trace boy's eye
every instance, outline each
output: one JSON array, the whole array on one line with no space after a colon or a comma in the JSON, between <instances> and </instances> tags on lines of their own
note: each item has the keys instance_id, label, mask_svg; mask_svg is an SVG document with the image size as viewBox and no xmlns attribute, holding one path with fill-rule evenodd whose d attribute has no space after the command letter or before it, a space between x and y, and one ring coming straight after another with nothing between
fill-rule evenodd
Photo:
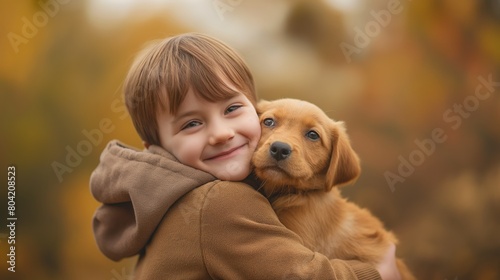
<instances>
[{"instance_id":1,"label":"boy's eye","mask_svg":"<svg viewBox=\"0 0 500 280\"><path fill-rule=\"evenodd\" d=\"M270 118L267 118L263 120L263 124L267 127L273 127L275 126L275 122L274 119Z\"/></svg>"},{"instance_id":2,"label":"boy's eye","mask_svg":"<svg viewBox=\"0 0 500 280\"><path fill-rule=\"evenodd\" d=\"M241 105L232 105L227 108L225 113L227 114L232 112L240 108L241 107L243 106Z\"/></svg>"},{"instance_id":3,"label":"boy's eye","mask_svg":"<svg viewBox=\"0 0 500 280\"><path fill-rule=\"evenodd\" d=\"M201 122L199 121L190 121L188 122L184 125L181 127L181 130L187 129L193 127L200 125L201 125Z\"/></svg>"}]
</instances>

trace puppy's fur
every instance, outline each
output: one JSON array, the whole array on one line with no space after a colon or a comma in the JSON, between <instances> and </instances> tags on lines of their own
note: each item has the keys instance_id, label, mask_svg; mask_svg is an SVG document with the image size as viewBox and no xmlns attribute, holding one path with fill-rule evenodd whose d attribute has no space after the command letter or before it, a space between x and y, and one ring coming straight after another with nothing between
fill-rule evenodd
<instances>
[{"instance_id":1,"label":"puppy's fur","mask_svg":"<svg viewBox=\"0 0 500 280\"><path fill-rule=\"evenodd\" d=\"M300 236L307 247L329 257L347 260L356 259L376 265L381 261L391 242L396 244L397 240L392 233L384 229L382 223L367 210L363 209L341 197L337 187L351 182L357 178L360 172L359 159L351 147L343 123L334 121L315 105L304 101L292 99L281 99L274 101L260 101L257 107L262 128L262 136L252 160L258 177L263 180L263 189L270 199L273 207L282 223ZM415 279L403 262L398 259L398 267L403 279Z\"/></svg>"}]
</instances>

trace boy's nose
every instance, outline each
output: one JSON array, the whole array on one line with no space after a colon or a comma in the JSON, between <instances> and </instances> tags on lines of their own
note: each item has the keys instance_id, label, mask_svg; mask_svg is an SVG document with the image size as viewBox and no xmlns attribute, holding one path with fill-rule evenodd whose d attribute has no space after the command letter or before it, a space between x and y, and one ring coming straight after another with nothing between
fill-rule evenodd
<instances>
[{"instance_id":1,"label":"boy's nose","mask_svg":"<svg viewBox=\"0 0 500 280\"><path fill-rule=\"evenodd\" d=\"M222 143L224 143L229 140L233 138L235 134L234 130L229 127L220 124L218 125L214 125L211 130L211 132L209 136L209 140L208 140L210 145L214 145Z\"/></svg>"}]
</instances>

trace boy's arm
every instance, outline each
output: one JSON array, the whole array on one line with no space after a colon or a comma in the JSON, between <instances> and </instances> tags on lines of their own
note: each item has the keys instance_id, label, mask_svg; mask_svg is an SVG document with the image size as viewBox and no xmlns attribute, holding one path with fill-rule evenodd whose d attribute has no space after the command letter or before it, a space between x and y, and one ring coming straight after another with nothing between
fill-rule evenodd
<instances>
[{"instance_id":1,"label":"boy's arm","mask_svg":"<svg viewBox=\"0 0 500 280\"><path fill-rule=\"evenodd\" d=\"M374 267L357 261L330 260L325 256L310 250L302 245L300 238L281 224L266 198L246 184L231 182L223 182L214 185L207 195L203 204L201 220L201 244L204 261L208 271L213 278L224 279L375 279L382 279Z\"/></svg>"}]
</instances>

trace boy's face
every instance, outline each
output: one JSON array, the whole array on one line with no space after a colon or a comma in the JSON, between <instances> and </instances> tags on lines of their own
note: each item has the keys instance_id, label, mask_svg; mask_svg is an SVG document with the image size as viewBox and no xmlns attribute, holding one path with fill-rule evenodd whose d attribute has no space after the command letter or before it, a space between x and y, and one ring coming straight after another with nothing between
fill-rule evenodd
<instances>
[{"instance_id":1,"label":"boy's face","mask_svg":"<svg viewBox=\"0 0 500 280\"><path fill-rule=\"evenodd\" d=\"M209 102L198 96L190 89L185 98L178 109L177 113L173 115L166 111L158 114L157 118L159 129L159 134L162 147L171 153L183 164L205 171L222 180L240 181L251 173L251 159L260 137L261 131L259 120L255 108L245 95L241 94L226 100L214 102Z\"/></svg>"}]
</instances>

